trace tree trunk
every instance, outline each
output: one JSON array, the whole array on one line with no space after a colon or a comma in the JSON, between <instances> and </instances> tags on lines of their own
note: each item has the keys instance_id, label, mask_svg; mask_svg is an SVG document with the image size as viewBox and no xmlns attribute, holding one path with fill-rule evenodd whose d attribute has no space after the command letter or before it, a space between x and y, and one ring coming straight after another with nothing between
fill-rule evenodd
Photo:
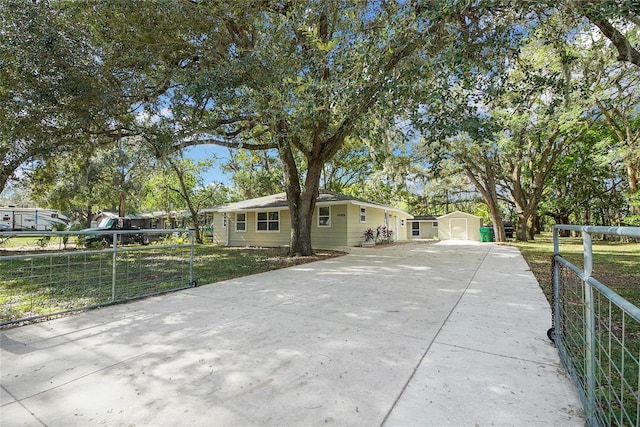
<instances>
[{"instance_id":1,"label":"tree trunk","mask_svg":"<svg viewBox=\"0 0 640 427\"><path fill-rule=\"evenodd\" d=\"M319 172L317 164L309 162L304 189L301 188L300 176L289 140L283 136L279 142L278 152L282 163L285 188L291 219L291 228L289 256L313 256L311 237L311 224L313 211L317 197L322 167L324 163L320 163ZM281 122L278 125L277 134L284 135L285 124Z\"/></svg>"},{"instance_id":2,"label":"tree trunk","mask_svg":"<svg viewBox=\"0 0 640 427\"><path fill-rule=\"evenodd\" d=\"M86 223L85 221L86 228L90 228L91 226L92 218L93 214L92 210L92 206L89 204L88 206L87 204L86 219Z\"/></svg>"},{"instance_id":3,"label":"tree trunk","mask_svg":"<svg viewBox=\"0 0 640 427\"><path fill-rule=\"evenodd\" d=\"M523 214L525 213L518 213L518 225L516 231L516 241L522 241L526 242L528 239L528 217Z\"/></svg>"},{"instance_id":4,"label":"tree trunk","mask_svg":"<svg viewBox=\"0 0 640 427\"><path fill-rule=\"evenodd\" d=\"M633 162L633 160L629 159L626 166L627 174L627 178L629 186L629 195L631 200L637 201L640 195L638 193L638 177L640 174L638 170ZM631 202L630 207L631 215L640 215L640 205L635 204Z\"/></svg>"},{"instance_id":5,"label":"tree trunk","mask_svg":"<svg viewBox=\"0 0 640 427\"><path fill-rule=\"evenodd\" d=\"M292 224L291 222L292 229L289 254L292 256L310 256L314 254L311 238L312 221L318 195L321 175L324 162L317 160L308 164L308 168L303 191L299 192L294 191L293 197L298 196L296 202L291 204L291 199L287 193L291 214Z\"/></svg>"},{"instance_id":6,"label":"tree trunk","mask_svg":"<svg viewBox=\"0 0 640 427\"><path fill-rule=\"evenodd\" d=\"M303 191L295 204L289 203L291 214L291 234L289 256L310 256L314 254L311 239L311 221L313 210L315 204L316 196L310 196Z\"/></svg>"},{"instance_id":7,"label":"tree trunk","mask_svg":"<svg viewBox=\"0 0 640 427\"><path fill-rule=\"evenodd\" d=\"M125 209L126 195L123 191L122 193L121 191L119 201L118 213L119 217L124 217L125 215Z\"/></svg>"},{"instance_id":8,"label":"tree trunk","mask_svg":"<svg viewBox=\"0 0 640 427\"><path fill-rule=\"evenodd\" d=\"M484 169L480 168L476 168L476 174L472 169L469 162L464 168L465 173L475 187L481 194L485 203L488 207L494 230L495 242L506 242L506 236L502 217L498 203L497 189L494 169L488 160L484 165Z\"/></svg>"},{"instance_id":9,"label":"tree trunk","mask_svg":"<svg viewBox=\"0 0 640 427\"><path fill-rule=\"evenodd\" d=\"M547 215L553 217L555 224L570 224L569 212L565 210L560 210L555 213L548 213ZM570 237L570 231L562 229L558 233L559 237Z\"/></svg>"},{"instance_id":10,"label":"tree trunk","mask_svg":"<svg viewBox=\"0 0 640 427\"><path fill-rule=\"evenodd\" d=\"M192 200L189 196L189 191L186 183L184 177L184 173L177 164L170 160L169 159L169 164L171 165L175 172L178 178L180 185L181 190L179 193L183 198L186 201L188 209L194 225L194 229L195 239L198 244L202 244L204 243L199 225L198 218L198 208L194 204Z\"/></svg>"},{"instance_id":11,"label":"tree trunk","mask_svg":"<svg viewBox=\"0 0 640 427\"><path fill-rule=\"evenodd\" d=\"M10 158L10 153L6 153L4 158L0 164L0 194L4 190L7 184L16 171L19 167L30 159L35 153L30 151L17 155L12 155Z\"/></svg>"},{"instance_id":12,"label":"tree trunk","mask_svg":"<svg viewBox=\"0 0 640 427\"><path fill-rule=\"evenodd\" d=\"M535 215L532 215L529 220L528 223L528 230L527 228L528 234L528 239L532 241L535 239Z\"/></svg>"}]
</instances>

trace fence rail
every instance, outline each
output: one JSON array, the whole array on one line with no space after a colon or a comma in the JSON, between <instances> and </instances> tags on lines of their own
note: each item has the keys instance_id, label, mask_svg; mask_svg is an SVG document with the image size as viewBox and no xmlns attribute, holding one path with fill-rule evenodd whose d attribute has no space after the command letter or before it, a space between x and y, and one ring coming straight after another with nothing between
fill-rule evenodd
<instances>
[{"instance_id":1,"label":"fence rail","mask_svg":"<svg viewBox=\"0 0 640 427\"><path fill-rule=\"evenodd\" d=\"M23 232L0 233L0 326L23 322L111 304L195 286L193 275L194 237L192 230L153 230L94 232Z\"/></svg>"},{"instance_id":2,"label":"fence rail","mask_svg":"<svg viewBox=\"0 0 640 427\"><path fill-rule=\"evenodd\" d=\"M640 425L640 309L593 277L593 259L592 234L600 234L640 238L640 227L607 227L556 225L554 229L554 269L553 273L554 289L553 327L548 333L558 347L561 359L576 385L584 406L587 422L590 426L629 425ZM568 230L582 233L584 251L582 268L577 267L565 259L560 253L559 230Z\"/></svg>"}]
</instances>

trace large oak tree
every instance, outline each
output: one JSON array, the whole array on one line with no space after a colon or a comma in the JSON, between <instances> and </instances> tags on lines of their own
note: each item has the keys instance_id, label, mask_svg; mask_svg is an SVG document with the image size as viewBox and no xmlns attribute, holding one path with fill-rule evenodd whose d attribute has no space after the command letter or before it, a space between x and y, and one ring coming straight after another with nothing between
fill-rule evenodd
<instances>
[{"instance_id":1,"label":"large oak tree","mask_svg":"<svg viewBox=\"0 0 640 427\"><path fill-rule=\"evenodd\" d=\"M393 126L396 115L410 97L405 81L417 78L419 66L423 76L432 72L436 64L451 56L440 54L458 42L458 26L476 19L479 14L472 2L443 2L268 2L238 1L226 4L207 0L176 3L157 2L143 9L123 2L95 5L84 13L85 19L100 23L95 40L111 39L104 49L109 58L104 60L150 86L159 87L164 80L167 91L144 104L144 113L173 130L176 148L198 144L213 144L252 150L277 149L284 173L284 184L292 219L291 254L311 255L311 222L324 166L343 146L346 139L375 112L378 118L383 110L388 121L382 126Z\"/></svg>"}]
</instances>

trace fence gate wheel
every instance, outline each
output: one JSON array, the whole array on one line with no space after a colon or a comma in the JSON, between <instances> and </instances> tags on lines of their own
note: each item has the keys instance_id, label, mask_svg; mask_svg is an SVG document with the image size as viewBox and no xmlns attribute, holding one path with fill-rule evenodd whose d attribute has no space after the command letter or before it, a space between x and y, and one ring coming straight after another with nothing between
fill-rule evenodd
<instances>
[{"instance_id":1,"label":"fence gate wheel","mask_svg":"<svg viewBox=\"0 0 640 427\"><path fill-rule=\"evenodd\" d=\"M547 335L551 342L555 343L555 328L551 328L547 330Z\"/></svg>"}]
</instances>

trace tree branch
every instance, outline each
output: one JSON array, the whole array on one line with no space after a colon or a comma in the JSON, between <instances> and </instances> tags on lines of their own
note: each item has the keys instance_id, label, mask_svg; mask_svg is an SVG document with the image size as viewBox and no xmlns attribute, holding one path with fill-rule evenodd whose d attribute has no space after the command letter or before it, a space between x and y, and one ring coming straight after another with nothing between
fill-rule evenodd
<instances>
[{"instance_id":1,"label":"tree branch","mask_svg":"<svg viewBox=\"0 0 640 427\"><path fill-rule=\"evenodd\" d=\"M597 26L600 30L613 44L616 48L619 55L617 59L620 61L624 61L632 63L639 67L640 67L640 52L631 45L627 38L608 21L604 19L597 19L592 12L585 11L585 15L593 24Z\"/></svg>"},{"instance_id":2,"label":"tree branch","mask_svg":"<svg viewBox=\"0 0 640 427\"><path fill-rule=\"evenodd\" d=\"M237 142L231 142L218 139L210 137L211 138L206 138L184 141L175 147L178 149L200 145L204 145L209 144L221 146L229 148L240 149L255 150L259 150L278 149L278 143L260 144L256 144Z\"/></svg>"}]
</instances>

